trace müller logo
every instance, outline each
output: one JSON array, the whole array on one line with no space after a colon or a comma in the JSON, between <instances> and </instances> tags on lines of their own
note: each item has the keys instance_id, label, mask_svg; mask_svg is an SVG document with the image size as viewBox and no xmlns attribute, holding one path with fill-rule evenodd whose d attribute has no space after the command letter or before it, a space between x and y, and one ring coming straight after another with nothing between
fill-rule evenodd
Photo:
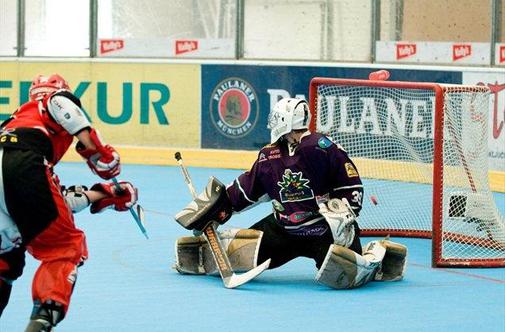
<instances>
[{"instance_id":1,"label":"m\u00fcller logo","mask_svg":"<svg viewBox=\"0 0 505 332\"><path fill-rule=\"evenodd\" d=\"M499 63L501 63L505 62L505 45L501 45L503 46L500 46L499 53Z\"/></svg>"},{"instance_id":2,"label":"m\u00fcller logo","mask_svg":"<svg viewBox=\"0 0 505 332\"><path fill-rule=\"evenodd\" d=\"M397 60L415 55L417 51L417 45L415 44L396 44L396 56Z\"/></svg>"},{"instance_id":3,"label":"m\u00fcller logo","mask_svg":"<svg viewBox=\"0 0 505 332\"><path fill-rule=\"evenodd\" d=\"M258 119L259 111L259 107L256 92L249 83L242 79L233 77L234 78L228 78L220 82L214 89L211 95L210 108L211 119L218 131L225 136L232 138L238 138L246 136L255 126Z\"/></svg>"},{"instance_id":4,"label":"m\u00fcller logo","mask_svg":"<svg viewBox=\"0 0 505 332\"><path fill-rule=\"evenodd\" d=\"M453 48L453 61L456 61L466 57L470 56L472 52L472 49L470 44L454 44L452 48Z\"/></svg>"},{"instance_id":5,"label":"m\u00fcller logo","mask_svg":"<svg viewBox=\"0 0 505 332\"><path fill-rule=\"evenodd\" d=\"M120 39L104 39L100 40L100 53L103 54L119 50L124 48L124 40Z\"/></svg>"},{"instance_id":6,"label":"m\u00fcller logo","mask_svg":"<svg viewBox=\"0 0 505 332\"><path fill-rule=\"evenodd\" d=\"M190 52L195 51L198 49L198 41L196 40L176 40L175 45L176 50L175 51L176 55L177 55Z\"/></svg>"}]
</instances>

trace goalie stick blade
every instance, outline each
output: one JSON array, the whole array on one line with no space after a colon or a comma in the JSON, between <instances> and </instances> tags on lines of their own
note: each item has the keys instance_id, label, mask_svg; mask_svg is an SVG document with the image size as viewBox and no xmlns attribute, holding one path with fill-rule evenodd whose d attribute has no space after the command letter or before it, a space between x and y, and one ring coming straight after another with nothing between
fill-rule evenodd
<instances>
[{"instance_id":1,"label":"goalie stick blade","mask_svg":"<svg viewBox=\"0 0 505 332\"><path fill-rule=\"evenodd\" d=\"M254 278L260 274L269 267L271 260L272 259L268 259L268 260L254 268L245 273L241 274L233 274L229 277L223 279L226 288L235 288L241 285L246 283Z\"/></svg>"}]
</instances>

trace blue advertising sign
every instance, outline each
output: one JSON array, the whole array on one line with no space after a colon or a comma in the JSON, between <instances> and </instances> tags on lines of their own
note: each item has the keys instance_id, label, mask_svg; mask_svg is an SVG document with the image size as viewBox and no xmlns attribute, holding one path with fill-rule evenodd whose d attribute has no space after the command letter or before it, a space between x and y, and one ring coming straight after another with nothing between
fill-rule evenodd
<instances>
[{"instance_id":1,"label":"blue advertising sign","mask_svg":"<svg viewBox=\"0 0 505 332\"><path fill-rule=\"evenodd\" d=\"M202 123L201 140L202 148L249 150L258 150L269 142L270 135L267 126L267 121L270 110L277 101L284 97L301 97L307 99L310 80L314 77L323 77L367 79L369 73L378 69L366 68L349 68L327 67L257 65L219 65L202 65ZM390 70L390 80L422 82L431 82L460 84L463 76L460 72L416 70L395 70Z\"/></svg>"}]
</instances>

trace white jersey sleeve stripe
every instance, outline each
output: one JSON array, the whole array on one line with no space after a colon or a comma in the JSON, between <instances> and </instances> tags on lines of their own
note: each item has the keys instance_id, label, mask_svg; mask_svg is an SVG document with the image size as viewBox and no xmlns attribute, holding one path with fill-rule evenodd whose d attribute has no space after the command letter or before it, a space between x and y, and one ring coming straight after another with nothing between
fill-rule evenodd
<instances>
[{"instance_id":1,"label":"white jersey sleeve stripe","mask_svg":"<svg viewBox=\"0 0 505 332\"><path fill-rule=\"evenodd\" d=\"M235 181L237 184L237 186L242 194L243 194L245 199L250 202L252 203L256 203L256 201L252 200L247 196L245 192L241 186L239 181L238 180L237 178Z\"/></svg>"},{"instance_id":2,"label":"white jersey sleeve stripe","mask_svg":"<svg viewBox=\"0 0 505 332\"><path fill-rule=\"evenodd\" d=\"M363 185L359 184L360 185L345 186L334 188L332 189L335 191L348 189L359 188L363 188Z\"/></svg>"}]
</instances>

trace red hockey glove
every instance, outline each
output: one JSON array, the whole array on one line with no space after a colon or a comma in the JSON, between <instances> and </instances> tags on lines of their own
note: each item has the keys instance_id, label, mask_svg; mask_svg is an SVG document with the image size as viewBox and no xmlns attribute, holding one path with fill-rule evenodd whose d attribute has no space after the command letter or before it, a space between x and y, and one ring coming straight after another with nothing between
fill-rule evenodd
<instances>
[{"instance_id":1,"label":"red hockey glove","mask_svg":"<svg viewBox=\"0 0 505 332\"><path fill-rule=\"evenodd\" d=\"M120 157L116 150L108 144L104 145L98 133L95 129L90 129L90 139L95 145L97 149L88 149L80 142L77 143L76 150L86 161L91 170L100 177L107 180L119 175L120 171Z\"/></svg>"},{"instance_id":2,"label":"red hockey glove","mask_svg":"<svg viewBox=\"0 0 505 332\"><path fill-rule=\"evenodd\" d=\"M106 209L111 208L115 209L117 211L126 211L136 203L138 195L138 190L130 182L120 181L119 184L123 190L119 194L113 183L98 183L93 185L90 190L94 191L98 191L103 193L108 196L92 203L90 209L91 213L98 213L102 212Z\"/></svg>"}]
</instances>

